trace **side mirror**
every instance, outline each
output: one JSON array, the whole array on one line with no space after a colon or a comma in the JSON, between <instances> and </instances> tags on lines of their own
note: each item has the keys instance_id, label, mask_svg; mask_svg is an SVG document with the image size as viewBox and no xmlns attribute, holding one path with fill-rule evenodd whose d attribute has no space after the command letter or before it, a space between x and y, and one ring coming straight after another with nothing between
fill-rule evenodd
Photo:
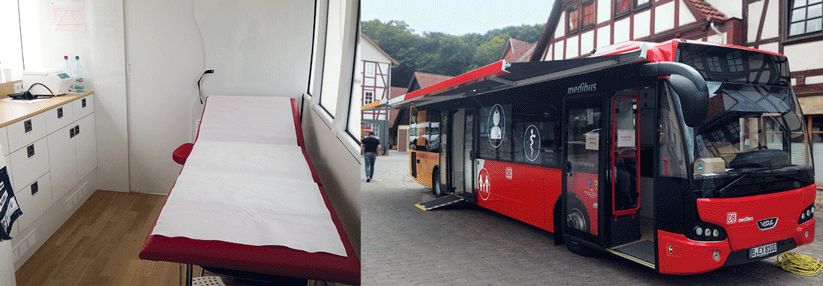
<instances>
[{"instance_id":1,"label":"side mirror","mask_svg":"<svg viewBox=\"0 0 823 286\"><path fill-rule=\"evenodd\" d=\"M706 118L708 114L709 103L707 90L700 91L694 83L686 77L676 74L672 74L669 79L669 81L680 99L682 112L685 122L688 126L693 127L700 125Z\"/></svg>"},{"instance_id":2,"label":"side mirror","mask_svg":"<svg viewBox=\"0 0 823 286\"><path fill-rule=\"evenodd\" d=\"M693 127L700 125L706 118L708 114L709 102L708 88L704 79L695 69L682 63L670 62L646 63L640 70L642 75L652 77L669 76L669 81L680 99L681 105L681 109L685 122L688 126Z\"/></svg>"}]
</instances>

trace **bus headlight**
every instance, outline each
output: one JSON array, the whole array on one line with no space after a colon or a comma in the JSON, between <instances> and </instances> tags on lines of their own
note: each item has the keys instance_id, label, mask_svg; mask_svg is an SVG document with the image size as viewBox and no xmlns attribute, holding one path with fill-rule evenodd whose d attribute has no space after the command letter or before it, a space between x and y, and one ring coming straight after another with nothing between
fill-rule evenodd
<instances>
[{"instance_id":1,"label":"bus headlight","mask_svg":"<svg viewBox=\"0 0 823 286\"><path fill-rule=\"evenodd\" d=\"M813 204L808 207L802 211L800 217L798 221L798 224L802 224L809 221L814 218L815 208Z\"/></svg>"},{"instance_id":2,"label":"bus headlight","mask_svg":"<svg viewBox=\"0 0 823 286\"><path fill-rule=\"evenodd\" d=\"M690 232L686 232L686 235L689 239L699 241L721 241L725 240L727 236L724 229L722 227L712 224L704 222L699 222L699 224L694 226Z\"/></svg>"}]
</instances>

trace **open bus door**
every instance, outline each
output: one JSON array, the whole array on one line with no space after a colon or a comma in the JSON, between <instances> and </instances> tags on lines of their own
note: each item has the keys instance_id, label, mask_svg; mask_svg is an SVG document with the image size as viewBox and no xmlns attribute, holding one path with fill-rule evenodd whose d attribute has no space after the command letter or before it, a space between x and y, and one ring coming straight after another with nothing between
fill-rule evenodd
<instances>
[{"instance_id":1,"label":"open bus door","mask_svg":"<svg viewBox=\"0 0 823 286\"><path fill-rule=\"evenodd\" d=\"M573 252L583 254L589 249L605 250L655 269L655 246L653 237L643 240L639 210L641 206L641 158L639 130L640 120L638 106L639 96L653 96L653 91L646 89L631 89L617 92L607 96L601 95L564 100L564 141L563 215L564 219L563 236L568 248Z\"/></svg>"},{"instance_id":2,"label":"open bus door","mask_svg":"<svg viewBox=\"0 0 823 286\"><path fill-rule=\"evenodd\" d=\"M605 195L606 188L600 183L605 181L605 164L608 153L601 146L604 141L601 134L606 121L602 95L563 99L563 160L563 180L562 204L563 238L570 251L583 255L589 249L603 249L603 238L600 223L604 214L601 208L601 197Z\"/></svg>"}]
</instances>

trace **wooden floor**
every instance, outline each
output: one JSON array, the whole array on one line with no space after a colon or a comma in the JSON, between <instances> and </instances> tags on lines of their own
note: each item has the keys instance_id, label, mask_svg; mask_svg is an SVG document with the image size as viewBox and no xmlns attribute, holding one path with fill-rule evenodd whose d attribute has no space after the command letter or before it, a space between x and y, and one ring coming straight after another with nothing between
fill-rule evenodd
<instances>
[{"instance_id":1,"label":"wooden floor","mask_svg":"<svg viewBox=\"0 0 823 286\"><path fill-rule=\"evenodd\" d=\"M166 199L166 195L159 195L102 191L98 190L72 215L16 273L17 286L30 285L180 285L181 264L141 260L138 256L146 238ZM271 283L240 278L206 272L207 276L219 276L226 285L270 285ZM275 284L281 285L335 285L330 283L284 277ZM201 269L194 265L194 277L199 276Z\"/></svg>"},{"instance_id":2,"label":"wooden floor","mask_svg":"<svg viewBox=\"0 0 823 286\"><path fill-rule=\"evenodd\" d=\"M17 285L179 285L180 264L140 260L138 256L148 233L167 196L149 194L96 191L75 213L16 273Z\"/></svg>"}]
</instances>

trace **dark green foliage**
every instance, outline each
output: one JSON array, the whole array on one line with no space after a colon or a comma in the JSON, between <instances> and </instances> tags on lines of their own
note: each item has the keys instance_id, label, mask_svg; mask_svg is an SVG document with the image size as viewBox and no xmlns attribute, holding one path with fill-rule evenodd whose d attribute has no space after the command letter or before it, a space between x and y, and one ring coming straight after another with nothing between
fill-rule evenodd
<instances>
[{"instance_id":1,"label":"dark green foliage","mask_svg":"<svg viewBox=\"0 0 823 286\"><path fill-rule=\"evenodd\" d=\"M392 71L392 86L407 87L414 71L416 71L455 76L499 60L507 40L511 37L525 42L534 43L539 39L545 24L513 26L492 30L484 34L472 33L458 36L437 32L424 32L422 36L414 34L414 30L404 22L394 20L384 23L377 19L361 22L361 31L392 57L399 62L400 66Z\"/></svg>"}]
</instances>

